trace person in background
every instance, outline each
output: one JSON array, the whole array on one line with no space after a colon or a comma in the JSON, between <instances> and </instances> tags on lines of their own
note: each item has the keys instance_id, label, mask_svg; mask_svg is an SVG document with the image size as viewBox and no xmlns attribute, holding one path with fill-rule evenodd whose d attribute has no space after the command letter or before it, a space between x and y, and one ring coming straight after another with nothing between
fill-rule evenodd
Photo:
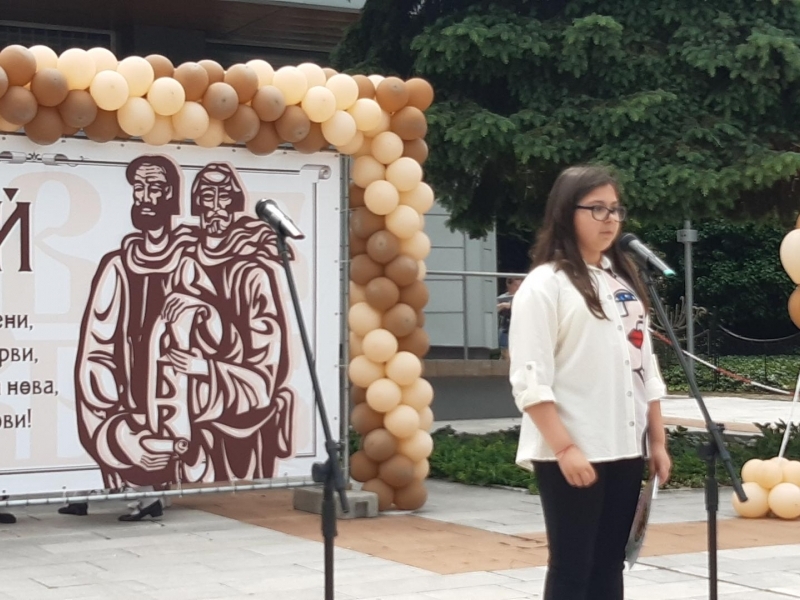
<instances>
[{"instance_id":1,"label":"person in background","mask_svg":"<svg viewBox=\"0 0 800 600\"><path fill-rule=\"evenodd\" d=\"M498 333L499 346L502 359L508 359L508 339L509 327L511 316L511 308L512 300L524 277L511 277L506 280L506 292L497 297L497 308L499 320Z\"/></svg>"},{"instance_id":2,"label":"person in background","mask_svg":"<svg viewBox=\"0 0 800 600\"><path fill-rule=\"evenodd\" d=\"M534 267L515 294L509 334L510 378L515 401L523 415L516 463L536 472L550 551L543 600L623 600L623 573L626 545L636 510L648 449L650 474L657 474L661 483L668 481L672 463L667 451L660 404L665 389L648 330L648 301L634 264L615 246L627 210L620 202L618 183L607 169L594 166L572 167L559 174L548 199L544 222L534 250Z\"/></svg>"}]
</instances>

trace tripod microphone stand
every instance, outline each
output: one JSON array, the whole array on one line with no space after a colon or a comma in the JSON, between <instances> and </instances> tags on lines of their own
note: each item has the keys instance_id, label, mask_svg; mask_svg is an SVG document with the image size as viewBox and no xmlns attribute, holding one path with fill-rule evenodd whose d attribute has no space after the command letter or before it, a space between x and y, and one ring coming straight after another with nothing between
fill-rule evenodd
<instances>
[{"instance_id":1,"label":"tripod microphone stand","mask_svg":"<svg viewBox=\"0 0 800 600\"><path fill-rule=\"evenodd\" d=\"M334 600L334 540L337 535L337 520L334 490L338 493L341 506L344 513L349 512L345 481L339 460L339 444L332 436L324 404L309 340L303 318L297 291L290 264L285 232L282 227L272 227L277 235L277 244L286 275L292 301L312 382L315 402L322 424L328 457L325 463L315 463L312 467L312 479L317 483L323 483L323 495L321 515L322 532L324 544L325 600Z\"/></svg>"},{"instance_id":2,"label":"tripod microphone stand","mask_svg":"<svg viewBox=\"0 0 800 600\"><path fill-rule=\"evenodd\" d=\"M718 579L717 556L718 545L717 532L717 513L719 505L719 486L716 474L717 460L721 460L732 481L734 490L740 501L745 502L747 498L734 468L722 436L723 426L714 422L701 395L693 372L690 368L687 360L682 351L677 338L658 293L655 280L647 266L639 263L642 278L648 289L653 306L667 334L677 358L685 374L691 391L695 398L703 416L710 440L699 448L700 456L706 464L705 496L708 530L708 555L709 596L710 600L718 600Z\"/></svg>"}]
</instances>

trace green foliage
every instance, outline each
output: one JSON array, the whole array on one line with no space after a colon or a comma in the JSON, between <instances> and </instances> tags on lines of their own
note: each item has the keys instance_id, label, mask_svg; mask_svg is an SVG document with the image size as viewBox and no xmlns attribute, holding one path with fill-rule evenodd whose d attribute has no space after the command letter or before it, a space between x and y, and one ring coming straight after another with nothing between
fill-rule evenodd
<instances>
[{"instance_id":1,"label":"green foliage","mask_svg":"<svg viewBox=\"0 0 800 600\"><path fill-rule=\"evenodd\" d=\"M566 166L587 161L613 164L625 185L626 202L642 222L658 223L667 215L682 217L793 215L799 195L792 182L800 167L796 124L800 115L800 3L796 0L709 0L702 2L667 0L653 4L636 0L425 0L367 0L361 21L352 28L332 57L335 66L353 71L424 76L434 84L438 99L428 113L430 155L425 174L452 215L451 224L478 237L497 224L502 231L530 232L535 228L554 178Z\"/></svg>"},{"instance_id":2,"label":"green foliage","mask_svg":"<svg viewBox=\"0 0 800 600\"><path fill-rule=\"evenodd\" d=\"M723 356L716 359L717 366L757 382L790 391L794 390L800 367L800 356ZM730 393L754 393L755 388L732 378L721 375L716 375L714 371L702 365L698 365L695 372L698 385L702 391L708 391ZM670 392L689 392L685 375L676 361L661 361L662 375Z\"/></svg>"}]
</instances>

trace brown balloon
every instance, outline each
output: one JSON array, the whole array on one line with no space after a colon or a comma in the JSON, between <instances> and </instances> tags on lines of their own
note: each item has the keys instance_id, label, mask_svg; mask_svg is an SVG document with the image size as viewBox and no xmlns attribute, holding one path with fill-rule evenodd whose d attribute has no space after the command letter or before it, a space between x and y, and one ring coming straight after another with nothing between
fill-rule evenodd
<instances>
[{"instance_id":1,"label":"brown balloon","mask_svg":"<svg viewBox=\"0 0 800 600\"><path fill-rule=\"evenodd\" d=\"M151 66L154 72L154 79L157 79L165 77L173 77L175 70L174 66L171 60L162 55L156 54L151 54L144 58Z\"/></svg>"},{"instance_id":2,"label":"brown balloon","mask_svg":"<svg viewBox=\"0 0 800 600\"><path fill-rule=\"evenodd\" d=\"M86 127L94 122L98 114L98 108L94 100L89 92L84 90L74 90L69 92L66 98L58 107L59 112L66 126L80 129Z\"/></svg>"},{"instance_id":3,"label":"brown balloon","mask_svg":"<svg viewBox=\"0 0 800 600\"><path fill-rule=\"evenodd\" d=\"M0 98L5 94L9 86L8 77L4 69L0 68Z\"/></svg>"},{"instance_id":4,"label":"brown balloon","mask_svg":"<svg viewBox=\"0 0 800 600\"><path fill-rule=\"evenodd\" d=\"M0 115L7 121L15 125L25 125L31 121L35 116L39 107L35 97L32 92L23 87L17 86L11 86L0 100Z\"/></svg>"},{"instance_id":5,"label":"brown balloon","mask_svg":"<svg viewBox=\"0 0 800 600\"><path fill-rule=\"evenodd\" d=\"M404 287L400 291L400 302L410 305L417 311L422 310L427 304L429 300L429 292L427 286L421 281L416 280L409 285Z\"/></svg>"},{"instance_id":6,"label":"brown balloon","mask_svg":"<svg viewBox=\"0 0 800 600\"><path fill-rule=\"evenodd\" d=\"M66 77L57 69L53 68L45 68L36 73L31 82L30 89L36 98L40 106L51 107L57 106L65 100L69 92L69 89Z\"/></svg>"},{"instance_id":7,"label":"brown balloon","mask_svg":"<svg viewBox=\"0 0 800 600\"><path fill-rule=\"evenodd\" d=\"M363 450L370 459L378 462L382 462L388 459L396 453L398 445L397 439L385 429L381 428L372 431L365 435L363 442Z\"/></svg>"},{"instance_id":8,"label":"brown balloon","mask_svg":"<svg viewBox=\"0 0 800 600\"><path fill-rule=\"evenodd\" d=\"M407 456L396 454L379 465L378 470L378 477L393 488L403 488L411 484L414 479L414 464Z\"/></svg>"},{"instance_id":9,"label":"brown balloon","mask_svg":"<svg viewBox=\"0 0 800 600\"><path fill-rule=\"evenodd\" d=\"M365 287L365 296L368 304L379 311L383 312L396 305L399 299L400 292L396 284L391 280L385 277L378 277L370 281Z\"/></svg>"},{"instance_id":10,"label":"brown balloon","mask_svg":"<svg viewBox=\"0 0 800 600\"><path fill-rule=\"evenodd\" d=\"M399 303L382 314L382 327L388 330L399 339L411 335L417 327L417 315L413 308L405 304Z\"/></svg>"},{"instance_id":11,"label":"brown balloon","mask_svg":"<svg viewBox=\"0 0 800 600\"><path fill-rule=\"evenodd\" d=\"M353 78L358 86L359 91L358 98L364 98L371 99L375 97L375 86L366 75L354 75Z\"/></svg>"},{"instance_id":12,"label":"brown balloon","mask_svg":"<svg viewBox=\"0 0 800 600\"><path fill-rule=\"evenodd\" d=\"M365 207L357 208L350 213L350 227L353 234L364 239L366 239L376 232L385 228L385 217L373 213Z\"/></svg>"},{"instance_id":13,"label":"brown balloon","mask_svg":"<svg viewBox=\"0 0 800 600\"><path fill-rule=\"evenodd\" d=\"M69 126L64 123L63 129L62 131L62 135L68 137L73 136L79 132L80 128L73 127ZM63 116L62 118L62 124L63 122Z\"/></svg>"},{"instance_id":14,"label":"brown balloon","mask_svg":"<svg viewBox=\"0 0 800 600\"><path fill-rule=\"evenodd\" d=\"M417 261L409 256L401 254L388 263L385 268L386 276L393 280L400 288L410 285L415 282L418 274L419 268Z\"/></svg>"},{"instance_id":15,"label":"brown balloon","mask_svg":"<svg viewBox=\"0 0 800 600\"><path fill-rule=\"evenodd\" d=\"M357 386L351 386L351 399L353 406L357 405L362 404L366 401L366 390Z\"/></svg>"},{"instance_id":16,"label":"brown balloon","mask_svg":"<svg viewBox=\"0 0 800 600\"><path fill-rule=\"evenodd\" d=\"M368 456L361 450L354 453L350 458L350 475L355 481L364 482L374 479L378 476L378 464L367 457Z\"/></svg>"},{"instance_id":17,"label":"brown balloon","mask_svg":"<svg viewBox=\"0 0 800 600\"><path fill-rule=\"evenodd\" d=\"M423 111L428 110L434 99L434 90L430 83L423 79L419 78L412 78L405 82L409 94L408 105Z\"/></svg>"},{"instance_id":18,"label":"brown balloon","mask_svg":"<svg viewBox=\"0 0 800 600\"><path fill-rule=\"evenodd\" d=\"M417 327L411 334L405 337L398 339L398 351L405 351L410 352L419 358L423 358L429 352L430 346L429 336L424 329Z\"/></svg>"},{"instance_id":19,"label":"brown balloon","mask_svg":"<svg viewBox=\"0 0 800 600\"><path fill-rule=\"evenodd\" d=\"M270 85L266 85L259 88L252 100L251 104L258 114L261 120L266 121L275 121L282 116L286 108L286 104L284 95L277 87Z\"/></svg>"},{"instance_id":20,"label":"brown balloon","mask_svg":"<svg viewBox=\"0 0 800 600\"><path fill-rule=\"evenodd\" d=\"M312 154L320 151L329 145L322 132L321 124L315 123L311 123L309 133L303 140L294 143L293 145L296 150L304 154Z\"/></svg>"},{"instance_id":21,"label":"brown balloon","mask_svg":"<svg viewBox=\"0 0 800 600\"><path fill-rule=\"evenodd\" d=\"M384 265L392 261L400 253L400 243L398 238L393 234L386 230L382 230L376 232L370 236L367 242L367 254L376 262Z\"/></svg>"},{"instance_id":22,"label":"brown balloon","mask_svg":"<svg viewBox=\"0 0 800 600\"><path fill-rule=\"evenodd\" d=\"M266 155L272 153L279 147L281 140L275 128L273 123L261 122L257 135L245 145L253 154L260 155Z\"/></svg>"},{"instance_id":23,"label":"brown balloon","mask_svg":"<svg viewBox=\"0 0 800 600\"><path fill-rule=\"evenodd\" d=\"M354 430L362 436L366 435L375 430L382 427L383 423L383 415L375 411L365 402L352 407L350 422Z\"/></svg>"},{"instance_id":24,"label":"brown balloon","mask_svg":"<svg viewBox=\"0 0 800 600\"><path fill-rule=\"evenodd\" d=\"M421 311L417 311L416 315L417 319L417 327L421 328L424 327L426 318L425 319L425 314L423 310L419 310Z\"/></svg>"},{"instance_id":25,"label":"brown balloon","mask_svg":"<svg viewBox=\"0 0 800 600\"><path fill-rule=\"evenodd\" d=\"M186 101L198 101L202 99L209 86L209 72L198 63L194 62L185 62L175 69L173 77L184 87Z\"/></svg>"},{"instance_id":26,"label":"brown balloon","mask_svg":"<svg viewBox=\"0 0 800 600\"><path fill-rule=\"evenodd\" d=\"M365 189L353 183L351 183L349 190L349 204L350 208L356 208L365 206L364 195Z\"/></svg>"},{"instance_id":27,"label":"brown balloon","mask_svg":"<svg viewBox=\"0 0 800 600\"><path fill-rule=\"evenodd\" d=\"M351 258L360 254L365 254L367 251L367 240L351 234L349 238L349 242L350 256Z\"/></svg>"},{"instance_id":28,"label":"brown balloon","mask_svg":"<svg viewBox=\"0 0 800 600\"><path fill-rule=\"evenodd\" d=\"M383 267L379 264L375 262L365 254L354 256L350 266L350 279L355 283L359 285L365 285L375 278L383 275Z\"/></svg>"},{"instance_id":29,"label":"brown balloon","mask_svg":"<svg viewBox=\"0 0 800 600\"><path fill-rule=\"evenodd\" d=\"M311 122L308 117L300 106L289 106L285 110L281 117L275 121L276 128L282 139L288 142L293 143L301 141L309 134L311 126Z\"/></svg>"},{"instance_id":30,"label":"brown balloon","mask_svg":"<svg viewBox=\"0 0 800 600\"><path fill-rule=\"evenodd\" d=\"M378 478L375 478L363 484L362 489L364 491L375 493L378 499L378 507L379 511L385 511L392 507L393 499L393 488Z\"/></svg>"},{"instance_id":31,"label":"brown balloon","mask_svg":"<svg viewBox=\"0 0 800 600\"><path fill-rule=\"evenodd\" d=\"M423 483L416 481L404 488L395 490L394 497L394 504L397 509L402 510L416 510L422 507L427 500L427 491Z\"/></svg>"},{"instance_id":32,"label":"brown balloon","mask_svg":"<svg viewBox=\"0 0 800 600\"><path fill-rule=\"evenodd\" d=\"M240 103L246 103L252 100L259 87L258 75L254 69L244 64L236 64L229 68L224 75L224 82L229 84L236 90Z\"/></svg>"},{"instance_id":33,"label":"brown balloon","mask_svg":"<svg viewBox=\"0 0 800 600\"><path fill-rule=\"evenodd\" d=\"M788 311L790 318L796 327L800 328L800 286L790 295L788 302Z\"/></svg>"},{"instance_id":34,"label":"brown balloon","mask_svg":"<svg viewBox=\"0 0 800 600\"><path fill-rule=\"evenodd\" d=\"M106 111L101 109L97 109L97 115L93 122L89 125L83 128L87 137L93 141L102 143L110 141L117 137L119 132L119 126L116 111Z\"/></svg>"},{"instance_id":35,"label":"brown balloon","mask_svg":"<svg viewBox=\"0 0 800 600\"><path fill-rule=\"evenodd\" d=\"M36 115L24 128L25 133L30 140L39 145L49 145L55 143L62 136L64 124L57 109L52 107L39 107Z\"/></svg>"},{"instance_id":36,"label":"brown balloon","mask_svg":"<svg viewBox=\"0 0 800 600\"><path fill-rule=\"evenodd\" d=\"M395 133L402 139L408 141L424 137L427 132L427 122L425 116L418 108L411 106L407 106L391 116L390 125L391 130Z\"/></svg>"},{"instance_id":37,"label":"brown balloon","mask_svg":"<svg viewBox=\"0 0 800 600\"><path fill-rule=\"evenodd\" d=\"M334 69L329 67L326 67L322 69L326 77L326 80L339 73Z\"/></svg>"},{"instance_id":38,"label":"brown balloon","mask_svg":"<svg viewBox=\"0 0 800 600\"><path fill-rule=\"evenodd\" d=\"M419 138L414 140L404 141L404 145L403 156L412 158L421 165L425 163L429 155L429 151L427 143L423 139Z\"/></svg>"},{"instance_id":39,"label":"brown balloon","mask_svg":"<svg viewBox=\"0 0 800 600\"><path fill-rule=\"evenodd\" d=\"M256 113L251 107L242 104L237 107L235 114L224 122L224 128L229 137L238 142L247 142L253 139L259 132L261 122Z\"/></svg>"},{"instance_id":40,"label":"brown balloon","mask_svg":"<svg viewBox=\"0 0 800 600\"><path fill-rule=\"evenodd\" d=\"M209 78L209 85L224 81L225 71L221 65L215 61L206 59L207 60L200 60L198 64L206 70Z\"/></svg>"},{"instance_id":41,"label":"brown balloon","mask_svg":"<svg viewBox=\"0 0 800 600\"><path fill-rule=\"evenodd\" d=\"M231 85L223 82L217 82L210 85L204 95L203 100L203 105L206 109L210 117L216 119L224 121L232 117L236 112L239 107L238 95Z\"/></svg>"},{"instance_id":42,"label":"brown balloon","mask_svg":"<svg viewBox=\"0 0 800 600\"><path fill-rule=\"evenodd\" d=\"M387 77L380 82L376 89L376 99L382 109L392 114L407 105L409 93L404 82L400 79L396 77Z\"/></svg>"},{"instance_id":43,"label":"brown balloon","mask_svg":"<svg viewBox=\"0 0 800 600\"><path fill-rule=\"evenodd\" d=\"M9 86L24 86L30 82L36 72L36 59L34 54L22 45L11 45L0 50L0 66L5 72L8 78Z\"/></svg>"}]
</instances>

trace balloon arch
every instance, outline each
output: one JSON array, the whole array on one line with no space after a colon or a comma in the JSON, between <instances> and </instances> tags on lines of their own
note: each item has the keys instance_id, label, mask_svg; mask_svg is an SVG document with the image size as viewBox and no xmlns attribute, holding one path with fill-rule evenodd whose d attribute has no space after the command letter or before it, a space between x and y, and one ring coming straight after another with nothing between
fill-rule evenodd
<instances>
[{"instance_id":1,"label":"balloon arch","mask_svg":"<svg viewBox=\"0 0 800 600\"><path fill-rule=\"evenodd\" d=\"M431 385L422 377L422 358L429 349L422 311L428 300L424 261L430 251L430 240L423 231L424 215L434 205L434 192L422 179L428 148L424 140L427 124L424 112L433 102L433 88L423 79L342 74L310 63L273 69L265 60L254 60L225 69L211 59L175 65L161 55L119 59L107 48L69 49L59 55L47 46L12 46L0 50L0 132L23 132L34 143L45 146L81 132L96 143L135 137L155 146L188 140L208 149L225 144L243 144L255 155L268 155L287 143L302 153L315 153L331 147L353 158L349 198L350 215L349 378L353 384L351 426L362 437L362 448L351 457L350 476L378 495L380 509L414 510L427 500L425 485L433 443L429 431L433 421Z\"/></svg>"}]
</instances>

